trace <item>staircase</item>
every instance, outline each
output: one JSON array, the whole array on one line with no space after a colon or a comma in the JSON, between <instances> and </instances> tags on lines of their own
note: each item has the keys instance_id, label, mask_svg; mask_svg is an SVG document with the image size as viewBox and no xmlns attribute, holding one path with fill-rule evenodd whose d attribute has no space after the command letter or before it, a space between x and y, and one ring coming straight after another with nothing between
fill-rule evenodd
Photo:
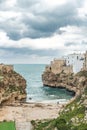
<instances>
[{"instance_id":1,"label":"staircase","mask_svg":"<svg viewBox=\"0 0 87 130\"><path fill-rule=\"evenodd\" d=\"M16 130L32 130L32 126L30 122L16 122Z\"/></svg>"}]
</instances>

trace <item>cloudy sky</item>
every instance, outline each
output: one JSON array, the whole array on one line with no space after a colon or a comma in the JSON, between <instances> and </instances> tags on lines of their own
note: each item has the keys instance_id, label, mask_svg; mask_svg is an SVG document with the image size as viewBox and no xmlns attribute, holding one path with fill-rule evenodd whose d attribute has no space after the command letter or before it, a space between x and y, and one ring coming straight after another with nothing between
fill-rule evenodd
<instances>
[{"instance_id":1,"label":"cloudy sky","mask_svg":"<svg viewBox=\"0 0 87 130\"><path fill-rule=\"evenodd\" d=\"M9 63L47 63L54 58L60 57L67 54L75 52L83 52L87 50L87 0L0 0L0 62Z\"/></svg>"}]
</instances>

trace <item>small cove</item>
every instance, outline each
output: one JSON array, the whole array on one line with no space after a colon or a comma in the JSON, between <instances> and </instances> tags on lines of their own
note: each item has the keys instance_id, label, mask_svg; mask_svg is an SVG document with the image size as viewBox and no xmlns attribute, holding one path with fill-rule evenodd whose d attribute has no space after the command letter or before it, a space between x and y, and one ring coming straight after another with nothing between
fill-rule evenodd
<instances>
[{"instance_id":1,"label":"small cove","mask_svg":"<svg viewBox=\"0 0 87 130\"><path fill-rule=\"evenodd\" d=\"M56 88L52 88L45 86L43 86L42 79L42 77L41 76L44 70L46 65L44 64L15 64L14 67L15 71L22 75L26 80L27 81L27 85L26 89L27 93L27 97L26 102L65 102L72 98L74 95L74 93L72 92L67 91L66 89Z\"/></svg>"}]
</instances>

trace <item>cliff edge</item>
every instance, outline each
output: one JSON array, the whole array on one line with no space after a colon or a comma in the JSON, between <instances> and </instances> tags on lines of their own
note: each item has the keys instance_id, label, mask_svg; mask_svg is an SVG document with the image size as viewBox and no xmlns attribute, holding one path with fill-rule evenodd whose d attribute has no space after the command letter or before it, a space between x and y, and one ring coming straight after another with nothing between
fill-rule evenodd
<instances>
[{"instance_id":1,"label":"cliff edge","mask_svg":"<svg viewBox=\"0 0 87 130\"><path fill-rule=\"evenodd\" d=\"M87 130L87 71L81 71L74 75L73 73L64 73L64 71L59 72L61 73L56 74L51 71L51 69L46 69L43 74L42 77L43 85L51 87L58 87L65 88L69 91L73 91L75 94L75 95L67 104L62 107L60 112L57 118L52 120L51 119L46 121L32 121L31 123L33 124L34 128L34 130L64 130Z\"/></svg>"},{"instance_id":2,"label":"cliff edge","mask_svg":"<svg viewBox=\"0 0 87 130\"><path fill-rule=\"evenodd\" d=\"M69 91L73 91L75 93L75 97L79 95L80 94L82 89L83 89L82 84L84 82L85 78L83 77L80 78L79 76L75 76L73 73L67 74L62 72L58 74L54 74L53 72L49 71L45 71L42 76L42 81L44 86L55 87L64 88L68 90Z\"/></svg>"},{"instance_id":3,"label":"cliff edge","mask_svg":"<svg viewBox=\"0 0 87 130\"><path fill-rule=\"evenodd\" d=\"M26 80L19 74L14 71L13 66L9 65L0 64L0 104L12 104L18 101L22 101L21 100L26 98L26 89L25 91L26 87Z\"/></svg>"}]
</instances>

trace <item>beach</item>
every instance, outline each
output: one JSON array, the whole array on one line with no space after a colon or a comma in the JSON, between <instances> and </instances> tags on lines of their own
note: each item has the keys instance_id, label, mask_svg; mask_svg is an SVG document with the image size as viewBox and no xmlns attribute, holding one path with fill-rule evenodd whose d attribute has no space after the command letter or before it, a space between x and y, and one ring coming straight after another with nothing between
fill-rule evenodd
<instances>
[{"instance_id":1,"label":"beach","mask_svg":"<svg viewBox=\"0 0 87 130\"><path fill-rule=\"evenodd\" d=\"M52 104L48 103L50 104L46 103L26 103L22 104L24 103L21 104L20 103L10 106L4 106L0 108L0 121L7 120L5 121L10 121L10 120L19 122L23 121L22 122L24 121L25 123L25 121L38 120L50 119L57 118L58 116L58 114L63 107L64 106L63 104L51 103Z\"/></svg>"}]
</instances>

